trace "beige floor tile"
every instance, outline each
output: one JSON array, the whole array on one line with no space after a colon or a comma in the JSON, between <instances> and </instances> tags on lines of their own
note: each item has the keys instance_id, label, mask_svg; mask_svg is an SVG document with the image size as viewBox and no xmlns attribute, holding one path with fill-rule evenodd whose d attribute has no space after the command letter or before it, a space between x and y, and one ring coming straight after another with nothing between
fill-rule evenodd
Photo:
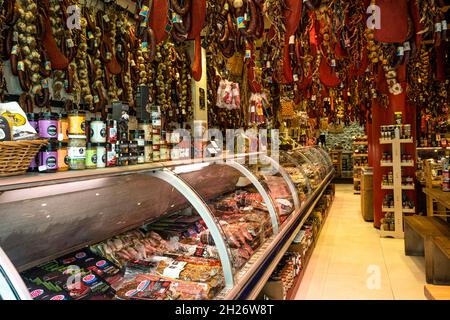
<instances>
[{"instance_id":1,"label":"beige floor tile","mask_svg":"<svg viewBox=\"0 0 450 320\"><path fill-rule=\"evenodd\" d=\"M368 279L367 275L342 275L328 274L322 295L320 299L329 300L345 300L349 299L362 300L392 300L394 297L388 280L381 281L379 287L372 287L368 285L368 280L370 284L370 279Z\"/></svg>"},{"instance_id":2,"label":"beige floor tile","mask_svg":"<svg viewBox=\"0 0 450 320\"><path fill-rule=\"evenodd\" d=\"M349 299L424 299L423 288L425 281L423 257L407 257L404 253L404 241L400 239L386 239L380 238L378 230L374 228L372 222L366 222L362 219L360 211L360 197L353 195L352 185L336 185L336 197L315 249L296 297L296 299L330 299L334 300ZM373 285L376 278L379 282L380 288L369 289L368 282Z\"/></svg>"}]
</instances>

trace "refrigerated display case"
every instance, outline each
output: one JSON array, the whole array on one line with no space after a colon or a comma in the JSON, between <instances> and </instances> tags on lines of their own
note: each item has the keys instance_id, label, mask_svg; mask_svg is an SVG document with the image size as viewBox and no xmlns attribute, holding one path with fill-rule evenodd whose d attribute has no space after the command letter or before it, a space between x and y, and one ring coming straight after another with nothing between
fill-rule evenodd
<instances>
[{"instance_id":1,"label":"refrigerated display case","mask_svg":"<svg viewBox=\"0 0 450 320\"><path fill-rule=\"evenodd\" d=\"M95 174L86 174L78 177L74 174L29 178L26 184L19 178L16 183L10 178L0 180L0 247L5 253L0 250L0 298L5 299L43 299L47 300L80 299L252 299L256 297L318 199L332 179L333 169L320 150L310 148L296 150L271 157L259 154L256 161L249 161L249 155L231 158L169 162L125 170L105 170Z\"/></svg>"}]
</instances>

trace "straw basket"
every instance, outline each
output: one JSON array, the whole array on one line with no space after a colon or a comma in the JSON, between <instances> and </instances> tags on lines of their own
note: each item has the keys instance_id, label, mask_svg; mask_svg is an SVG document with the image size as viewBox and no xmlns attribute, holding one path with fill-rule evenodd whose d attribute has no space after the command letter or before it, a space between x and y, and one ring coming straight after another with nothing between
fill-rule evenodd
<instances>
[{"instance_id":1,"label":"straw basket","mask_svg":"<svg viewBox=\"0 0 450 320\"><path fill-rule=\"evenodd\" d=\"M47 144L47 140L26 140L22 141L12 141L0 142L0 177L11 176L25 174L32 160L43 145Z\"/></svg>"}]
</instances>

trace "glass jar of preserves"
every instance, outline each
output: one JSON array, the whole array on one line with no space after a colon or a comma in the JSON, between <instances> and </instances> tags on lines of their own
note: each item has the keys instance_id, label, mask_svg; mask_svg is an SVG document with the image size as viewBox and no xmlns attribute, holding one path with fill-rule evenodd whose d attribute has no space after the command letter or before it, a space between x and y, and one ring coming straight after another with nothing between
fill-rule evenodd
<instances>
[{"instance_id":1,"label":"glass jar of preserves","mask_svg":"<svg viewBox=\"0 0 450 320\"><path fill-rule=\"evenodd\" d=\"M127 166L129 165L130 155L127 153L123 153L125 154L119 154L118 159L118 166Z\"/></svg>"},{"instance_id":2,"label":"glass jar of preserves","mask_svg":"<svg viewBox=\"0 0 450 320\"><path fill-rule=\"evenodd\" d=\"M144 149L144 151L145 163L149 163L153 162L153 150L152 143L150 142L146 142Z\"/></svg>"},{"instance_id":3,"label":"glass jar of preserves","mask_svg":"<svg viewBox=\"0 0 450 320\"><path fill-rule=\"evenodd\" d=\"M57 160L58 158L58 166L57 170L60 171L66 171L69 169L68 156L68 150L67 143L63 142L59 142L58 145L58 149L57 151L58 155Z\"/></svg>"},{"instance_id":4,"label":"glass jar of preserves","mask_svg":"<svg viewBox=\"0 0 450 320\"><path fill-rule=\"evenodd\" d=\"M107 127L105 122L100 118L96 118L90 122L90 142L93 143L106 143L107 135Z\"/></svg>"},{"instance_id":5,"label":"glass jar of preserves","mask_svg":"<svg viewBox=\"0 0 450 320\"><path fill-rule=\"evenodd\" d=\"M39 172L45 172L49 173L56 172L58 167L58 159L57 146L54 142L49 142L48 144L42 147L39 153Z\"/></svg>"},{"instance_id":6,"label":"glass jar of preserves","mask_svg":"<svg viewBox=\"0 0 450 320\"><path fill-rule=\"evenodd\" d=\"M152 141L152 125L150 122L150 121L145 120L141 120L140 122L139 120L138 126L139 130L143 131L144 135L144 140L147 142Z\"/></svg>"},{"instance_id":7,"label":"glass jar of preserves","mask_svg":"<svg viewBox=\"0 0 450 320\"><path fill-rule=\"evenodd\" d=\"M78 110L74 110L68 115L69 121L69 135L80 135L85 136L86 134L86 113L82 111Z\"/></svg>"},{"instance_id":8,"label":"glass jar of preserves","mask_svg":"<svg viewBox=\"0 0 450 320\"><path fill-rule=\"evenodd\" d=\"M58 137L58 123L57 116L55 113L49 112L45 112L40 114L39 123L39 136L40 138L51 139L57 139Z\"/></svg>"},{"instance_id":9,"label":"glass jar of preserves","mask_svg":"<svg viewBox=\"0 0 450 320\"><path fill-rule=\"evenodd\" d=\"M69 122L68 118L67 113L60 113L58 119L58 141L64 142L68 142Z\"/></svg>"},{"instance_id":10,"label":"glass jar of preserves","mask_svg":"<svg viewBox=\"0 0 450 320\"><path fill-rule=\"evenodd\" d=\"M107 160L106 149L105 144L96 144L97 156L97 168L105 168L106 166Z\"/></svg>"},{"instance_id":11,"label":"glass jar of preserves","mask_svg":"<svg viewBox=\"0 0 450 320\"><path fill-rule=\"evenodd\" d=\"M72 170L84 170L86 167L86 136L82 135L69 135L68 153L69 159L69 168Z\"/></svg>"},{"instance_id":12,"label":"glass jar of preserves","mask_svg":"<svg viewBox=\"0 0 450 320\"><path fill-rule=\"evenodd\" d=\"M86 161L85 159L87 169L93 169L97 168L97 148L95 144L91 143L87 143L86 152Z\"/></svg>"},{"instance_id":13,"label":"glass jar of preserves","mask_svg":"<svg viewBox=\"0 0 450 320\"><path fill-rule=\"evenodd\" d=\"M116 143L118 139L117 122L116 120L108 120L107 123L107 142L111 144L115 144Z\"/></svg>"},{"instance_id":14,"label":"glass jar of preserves","mask_svg":"<svg viewBox=\"0 0 450 320\"><path fill-rule=\"evenodd\" d=\"M117 166L117 159L116 144L107 144L106 147L106 163L107 167L113 167Z\"/></svg>"}]
</instances>

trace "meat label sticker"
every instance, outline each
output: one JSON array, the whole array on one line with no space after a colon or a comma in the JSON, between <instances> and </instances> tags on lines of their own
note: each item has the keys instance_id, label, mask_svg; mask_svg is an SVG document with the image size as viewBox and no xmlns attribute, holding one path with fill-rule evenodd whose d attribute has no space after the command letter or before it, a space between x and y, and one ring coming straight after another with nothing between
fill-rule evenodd
<instances>
[{"instance_id":1,"label":"meat label sticker","mask_svg":"<svg viewBox=\"0 0 450 320\"><path fill-rule=\"evenodd\" d=\"M80 259L82 259L86 257L88 255L84 252L80 252L76 254L75 257L75 258Z\"/></svg>"},{"instance_id":2,"label":"meat label sticker","mask_svg":"<svg viewBox=\"0 0 450 320\"><path fill-rule=\"evenodd\" d=\"M49 300L55 300L59 301L64 300L67 298L63 295L58 295L53 297Z\"/></svg>"},{"instance_id":3,"label":"meat label sticker","mask_svg":"<svg viewBox=\"0 0 450 320\"><path fill-rule=\"evenodd\" d=\"M139 291L133 290L129 290L131 291L127 291L125 294L126 297L131 297L135 296L138 292Z\"/></svg>"},{"instance_id":4,"label":"meat label sticker","mask_svg":"<svg viewBox=\"0 0 450 320\"><path fill-rule=\"evenodd\" d=\"M140 284L138 286L136 290L139 291L143 291L149 286L150 282L149 280L147 280L140 282Z\"/></svg>"},{"instance_id":5,"label":"meat label sticker","mask_svg":"<svg viewBox=\"0 0 450 320\"><path fill-rule=\"evenodd\" d=\"M44 290L40 289L39 289L32 291L30 294L33 299L34 299L40 296L44 293Z\"/></svg>"},{"instance_id":6,"label":"meat label sticker","mask_svg":"<svg viewBox=\"0 0 450 320\"><path fill-rule=\"evenodd\" d=\"M97 267L101 268L105 268L108 264L105 260L100 260L102 261L98 261L96 264Z\"/></svg>"},{"instance_id":7,"label":"meat label sticker","mask_svg":"<svg viewBox=\"0 0 450 320\"><path fill-rule=\"evenodd\" d=\"M88 275L83 278L82 277L82 281L86 283L87 284L91 284L97 280L95 276L91 274L89 275Z\"/></svg>"}]
</instances>

